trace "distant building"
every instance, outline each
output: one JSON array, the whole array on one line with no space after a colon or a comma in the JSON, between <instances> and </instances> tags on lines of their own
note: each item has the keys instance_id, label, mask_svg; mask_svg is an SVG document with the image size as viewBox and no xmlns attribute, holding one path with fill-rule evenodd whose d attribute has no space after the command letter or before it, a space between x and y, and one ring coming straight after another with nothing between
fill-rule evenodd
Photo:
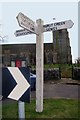
<instances>
[{"instance_id":1,"label":"distant building","mask_svg":"<svg viewBox=\"0 0 80 120\"><path fill-rule=\"evenodd\" d=\"M45 64L60 63L60 64L63 63L72 63L72 59L71 50L70 43L68 35L68 33L67 29L63 29L65 30L61 30L52 32L53 36L53 43L44 43L44 62ZM25 56L27 64L31 65L36 64L36 44L13 44L11 45L3 45L2 48L2 53L3 57L2 61L4 65L6 65L10 66L11 62L12 59L16 59L18 57L24 58Z\"/></svg>"},{"instance_id":2,"label":"distant building","mask_svg":"<svg viewBox=\"0 0 80 120\"><path fill-rule=\"evenodd\" d=\"M54 31L53 34L53 63L57 63L55 62L60 63L72 63L72 59L71 50L69 37L67 29L63 29L63 30Z\"/></svg>"}]
</instances>

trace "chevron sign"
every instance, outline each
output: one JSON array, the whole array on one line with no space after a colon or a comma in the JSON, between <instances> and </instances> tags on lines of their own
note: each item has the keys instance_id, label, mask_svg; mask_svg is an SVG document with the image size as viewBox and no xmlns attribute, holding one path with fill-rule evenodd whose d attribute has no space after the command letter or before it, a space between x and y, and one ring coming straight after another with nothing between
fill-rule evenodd
<instances>
[{"instance_id":1,"label":"chevron sign","mask_svg":"<svg viewBox=\"0 0 80 120\"><path fill-rule=\"evenodd\" d=\"M30 73L29 68L23 67L17 68L19 67L5 67L7 68L2 68L2 94L3 98L9 98L15 100L19 101L18 100L25 102L30 102Z\"/></svg>"}]
</instances>

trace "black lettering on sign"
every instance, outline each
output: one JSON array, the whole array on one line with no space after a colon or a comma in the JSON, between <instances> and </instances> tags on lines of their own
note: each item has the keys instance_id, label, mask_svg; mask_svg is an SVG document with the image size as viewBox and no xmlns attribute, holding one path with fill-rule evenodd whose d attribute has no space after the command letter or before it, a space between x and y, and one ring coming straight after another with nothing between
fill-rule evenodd
<instances>
[{"instance_id":1,"label":"black lettering on sign","mask_svg":"<svg viewBox=\"0 0 80 120\"><path fill-rule=\"evenodd\" d=\"M57 27L53 27L52 31L58 30L57 29Z\"/></svg>"},{"instance_id":2,"label":"black lettering on sign","mask_svg":"<svg viewBox=\"0 0 80 120\"><path fill-rule=\"evenodd\" d=\"M52 24L48 24L42 26L45 28L54 26L53 25L53 22Z\"/></svg>"},{"instance_id":3,"label":"black lettering on sign","mask_svg":"<svg viewBox=\"0 0 80 120\"><path fill-rule=\"evenodd\" d=\"M48 28L50 27L46 28L46 31L51 31L52 29L53 28Z\"/></svg>"},{"instance_id":4,"label":"black lettering on sign","mask_svg":"<svg viewBox=\"0 0 80 120\"><path fill-rule=\"evenodd\" d=\"M59 23L54 23L54 26L56 26L59 25L57 26L63 25L66 23L64 22L57 22Z\"/></svg>"}]
</instances>

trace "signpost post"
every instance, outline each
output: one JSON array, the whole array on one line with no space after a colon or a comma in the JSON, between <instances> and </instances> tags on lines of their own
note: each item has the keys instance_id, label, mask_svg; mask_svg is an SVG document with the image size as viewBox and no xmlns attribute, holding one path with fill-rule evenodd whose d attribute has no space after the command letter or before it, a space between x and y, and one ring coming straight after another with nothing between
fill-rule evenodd
<instances>
[{"instance_id":1,"label":"signpost post","mask_svg":"<svg viewBox=\"0 0 80 120\"><path fill-rule=\"evenodd\" d=\"M38 31L38 35L36 37L36 112L42 112L43 110L43 53L44 55L43 48L43 43L44 39L43 32L43 21L40 19L36 21L36 22L38 26L37 31Z\"/></svg>"},{"instance_id":2,"label":"signpost post","mask_svg":"<svg viewBox=\"0 0 80 120\"><path fill-rule=\"evenodd\" d=\"M17 30L15 33L16 37L30 34L35 33L36 35L36 112L42 112L43 110L43 55L44 57L43 52L44 54L43 50L44 46L43 48L43 43L44 39L43 32L52 31L60 30L63 29L67 29L72 27L74 23L70 20L60 22L54 23L43 25L43 21L40 19L36 20L36 23L22 13L19 13L17 17L18 22L20 27L25 28L21 30Z\"/></svg>"}]
</instances>

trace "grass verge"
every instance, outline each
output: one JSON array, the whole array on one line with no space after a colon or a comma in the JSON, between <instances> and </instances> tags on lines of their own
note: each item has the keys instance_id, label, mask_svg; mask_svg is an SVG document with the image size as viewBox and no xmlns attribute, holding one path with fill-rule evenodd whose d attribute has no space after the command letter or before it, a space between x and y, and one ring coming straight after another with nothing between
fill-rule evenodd
<instances>
[{"instance_id":1,"label":"grass verge","mask_svg":"<svg viewBox=\"0 0 80 120\"><path fill-rule=\"evenodd\" d=\"M26 118L75 118L75 119L80 117L79 107L79 103L80 101L71 99L45 99L44 102L44 109L42 113L38 113L35 111L36 107L35 109L36 104L35 100L31 100L31 103L30 104L26 103L25 106L25 112ZM18 118L18 103L16 102L11 103L3 104L2 109L2 117L7 119L8 118Z\"/></svg>"}]
</instances>

